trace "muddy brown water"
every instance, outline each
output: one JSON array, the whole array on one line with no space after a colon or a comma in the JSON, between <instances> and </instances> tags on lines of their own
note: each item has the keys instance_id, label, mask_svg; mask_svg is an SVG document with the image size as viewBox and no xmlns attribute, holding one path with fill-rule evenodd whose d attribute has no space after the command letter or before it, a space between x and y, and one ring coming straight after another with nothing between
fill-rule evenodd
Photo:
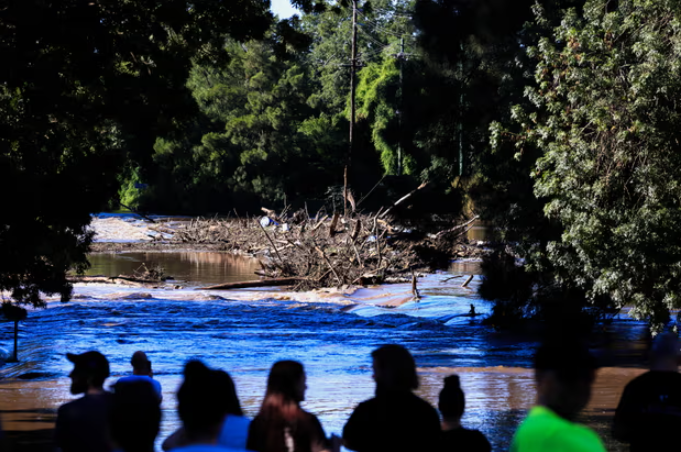
<instances>
[{"instance_id":1,"label":"muddy brown water","mask_svg":"<svg viewBox=\"0 0 681 452\"><path fill-rule=\"evenodd\" d=\"M373 394L370 351L389 341L407 346L415 356L422 384L418 393L435 405L445 375L459 373L468 399L464 425L479 429L488 436L496 451L507 450L514 431L534 401L534 383L530 364L537 338L493 332L467 313L472 303L483 317L491 306L478 298L476 290L480 282L479 262L465 261L454 264L448 273L433 275L418 281L423 298L418 304L410 298L410 285L381 286L338 295L318 293L284 295L280 292L246 291L218 292L187 290L146 290L142 293L104 286L75 286L76 300L66 304L51 301L48 309L31 312L20 333L20 364L7 364L0 368L0 413L5 431L46 432L53 427L55 408L69 400L69 364L63 354L98 349L111 361L112 375L110 383L129 372L129 357L135 350L145 350L152 360L155 374L164 389L162 440L178 426L174 394L181 381L182 365L190 358L200 358L210 365L227 370L234 377L245 413L255 416L263 396L268 368L278 359L297 359L305 364L308 377L307 409L317 414L328 434L339 433L355 405ZM618 319L600 333L594 346L610 357L608 366L600 370L584 420L601 434L609 450L627 450L609 437L612 414L625 384L641 372L646 344L645 324ZM127 272L143 262L161 264L174 276L200 285L245 278L251 275L255 263L224 254L208 253L136 253L93 256L93 273L114 275ZM0 342L9 350L10 328L0 324ZM459 287L467 275L475 275L468 288Z\"/></svg>"},{"instance_id":2,"label":"muddy brown water","mask_svg":"<svg viewBox=\"0 0 681 452\"><path fill-rule=\"evenodd\" d=\"M166 276L170 276L177 280L192 283L202 283L206 285L230 282L253 280L259 278L253 273L260 268L257 260L226 253L204 252L177 252L173 253L158 252L154 253L122 253L94 254L88 257L92 267L87 271L86 275L102 275L109 276L130 275L146 267L150 268L157 267L162 268Z\"/></svg>"}]
</instances>

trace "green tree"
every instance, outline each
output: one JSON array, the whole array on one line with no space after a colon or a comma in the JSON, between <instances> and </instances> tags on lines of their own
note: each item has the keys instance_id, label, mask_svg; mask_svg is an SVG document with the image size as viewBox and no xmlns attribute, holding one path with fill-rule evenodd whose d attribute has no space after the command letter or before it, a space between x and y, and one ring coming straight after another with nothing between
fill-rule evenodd
<instances>
[{"instance_id":1,"label":"green tree","mask_svg":"<svg viewBox=\"0 0 681 452\"><path fill-rule=\"evenodd\" d=\"M182 191L180 209L198 211L229 211L233 208L257 210L263 205L282 205L286 201L316 195L315 190L326 186L334 171L340 176L340 156L333 153L337 146L327 142L332 135L328 130L320 130L309 118L325 121L333 127L333 118L325 115L312 107L309 98L319 88L306 63L306 48L296 49L288 45L281 50L282 37L275 28L265 39L241 44L230 40L224 51L229 55L229 63L221 69L199 64L194 67L188 84L205 118L191 134L178 141L158 140L154 160L158 165L155 198L147 200L172 211L172 206L163 205L168 196L162 180L179 183Z\"/></svg>"},{"instance_id":2,"label":"green tree","mask_svg":"<svg viewBox=\"0 0 681 452\"><path fill-rule=\"evenodd\" d=\"M519 158L526 148L534 147L543 151L533 164L535 195L545 203L544 214L563 228L560 237L547 243L545 250L554 277L560 285L580 288L592 304L603 300L618 307L631 303L633 317L649 320L658 331L669 319L669 308L679 308L681 247L678 238L681 212L677 187L681 171L681 159L678 153L681 85L677 74L681 64L678 2L625 0L614 3L602 0L590 0L582 11L571 9L565 14L559 26L529 51L536 60L535 84L527 88L526 93L534 108L515 108L513 112L521 131L517 144ZM541 8L537 8L537 24L547 19Z\"/></svg>"},{"instance_id":3,"label":"green tree","mask_svg":"<svg viewBox=\"0 0 681 452\"><path fill-rule=\"evenodd\" d=\"M83 270L87 265L86 255L92 237L87 228L91 214L102 208L118 189L117 176L122 161L129 156L140 162L149 162L153 140L192 118L197 111L185 85L193 62L218 62L225 35L240 40L261 36L272 23L268 0L197 1L189 2L172 0L155 2L118 0L45 2L41 0L24 0L5 4L0 10L0 57L6 64L0 65L0 190L5 194L0 229L0 291L8 291L15 302L44 306L40 293L59 294L67 301L72 290L65 277L69 269ZM298 0L294 3L311 11L313 2Z\"/></svg>"}]
</instances>

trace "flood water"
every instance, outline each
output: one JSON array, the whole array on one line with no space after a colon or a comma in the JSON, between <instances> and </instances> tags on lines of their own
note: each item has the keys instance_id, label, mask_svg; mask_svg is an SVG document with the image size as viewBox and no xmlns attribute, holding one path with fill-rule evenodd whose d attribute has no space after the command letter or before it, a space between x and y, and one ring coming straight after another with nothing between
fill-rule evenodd
<instances>
[{"instance_id":1,"label":"flood water","mask_svg":"<svg viewBox=\"0 0 681 452\"><path fill-rule=\"evenodd\" d=\"M418 393L435 405L444 376L458 372L468 399L464 425L484 431L496 450L507 450L513 432L534 401L534 384L530 367L535 338L514 336L493 332L468 315L472 303L479 314L489 313L490 305L476 297L480 276L475 276L468 289L459 287L468 274L480 275L478 264L470 261L455 264L450 272L426 277L418 281L423 298L419 303L412 301L408 284L365 289L354 292L330 291L302 294L279 291L246 290L225 292L196 290L137 289L96 285L80 285L75 288L75 299L66 304L51 300L47 309L32 312L20 328L20 363L0 367L0 409L5 430L31 430L51 427L56 407L73 398L68 392L70 365L63 354L97 349L111 361L112 377L109 382L129 372L129 358L135 350L145 350L152 361L155 375L164 387L164 419L160 441L178 426L174 394L181 380L182 365L194 357L229 372L235 379L244 410L250 417L256 414L263 396L268 368L279 359L295 359L304 363L309 377L306 409L318 415L327 433L339 433L355 405L373 394L370 351L387 342L402 344L411 350L418 364L422 385ZM93 256L93 274L129 273L129 269L154 258L177 278L181 276L197 286L251 276L253 261L229 260L235 257L205 253L165 253L152 256L142 254ZM635 366L602 368L584 420L602 433L610 450L621 450L608 437L610 418L625 383L643 371ZM609 329L618 344L643 344L644 325L634 322L615 322ZM1 324L5 347L9 351L10 324ZM622 353L633 353L628 345Z\"/></svg>"},{"instance_id":2,"label":"flood water","mask_svg":"<svg viewBox=\"0 0 681 452\"><path fill-rule=\"evenodd\" d=\"M202 283L206 285L217 284L224 282L244 281L256 279L254 271L260 268L257 259L250 259L226 253L201 252L160 253L130 253L108 254L96 254L89 257L91 267L85 274L90 275L103 275L108 276L131 275L145 268L162 268L166 276L191 284Z\"/></svg>"}]
</instances>

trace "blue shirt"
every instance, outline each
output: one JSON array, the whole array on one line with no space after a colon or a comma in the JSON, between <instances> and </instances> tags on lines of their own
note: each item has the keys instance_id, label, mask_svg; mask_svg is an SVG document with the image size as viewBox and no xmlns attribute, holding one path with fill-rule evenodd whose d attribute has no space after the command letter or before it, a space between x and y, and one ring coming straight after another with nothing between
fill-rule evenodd
<instances>
[{"instance_id":1,"label":"blue shirt","mask_svg":"<svg viewBox=\"0 0 681 452\"><path fill-rule=\"evenodd\" d=\"M148 376L144 375L131 375L133 376L128 376L120 378L116 383L130 383L138 381L147 381L151 383L160 400L164 399L163 398L162 393L162 388L159 382Z\"/></svg>"}]
</instances>

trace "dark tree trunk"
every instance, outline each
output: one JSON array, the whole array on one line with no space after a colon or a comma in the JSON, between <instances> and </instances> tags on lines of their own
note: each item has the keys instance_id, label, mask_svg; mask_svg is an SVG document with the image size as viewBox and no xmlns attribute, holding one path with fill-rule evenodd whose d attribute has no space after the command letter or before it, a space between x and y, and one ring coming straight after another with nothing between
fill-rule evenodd
<instances>
[{"instance_id":1,"label":"dark tree trunk","mask_svg":"<svg viewBox=\"0 0 681 452\"><path fill-rule=\"evenodd\" d=\"M13 357L13 361L16 362L18 361L18 321L14 321L14 344Z\"/></svg>"}]
</instances>

